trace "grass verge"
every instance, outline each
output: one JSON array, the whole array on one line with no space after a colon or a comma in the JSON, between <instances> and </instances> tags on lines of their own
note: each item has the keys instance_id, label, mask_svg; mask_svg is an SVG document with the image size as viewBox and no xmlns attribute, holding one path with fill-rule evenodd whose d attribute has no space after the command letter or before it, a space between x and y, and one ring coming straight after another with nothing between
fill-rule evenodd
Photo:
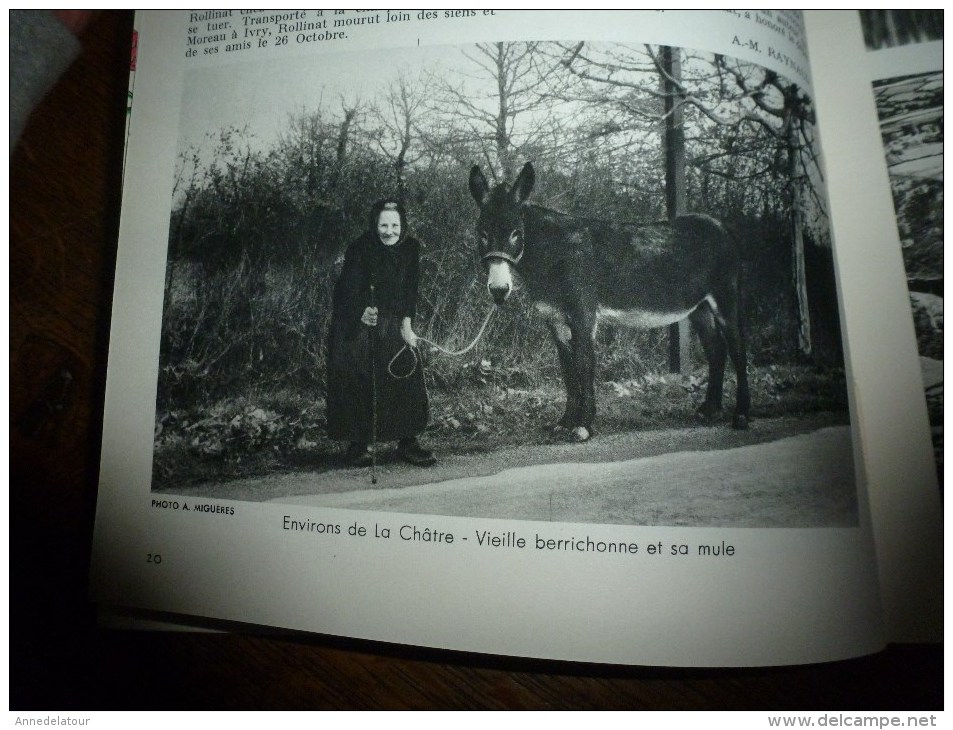
<instances>
[{"instance_id":1,"label":"grass verge","mask_svg":"<svg viewBox=\"0 0 953 730\"><path fill-rule=\"evenodd\" d=\"M209 404L159 412L156 418L152 489L165 489L195 483L302 470L324 470L337 467L341 446L326 437L323 393L282 390L258 390ZM551 443L562 439L552 428L562 414L564 398L562 384L552 379L535 385L484 363L480 365L466 364L453 382L431 387L431 422L422 438L442 453L483 453L515 445ZM620 381L604 381L597 384L597 432L603 434L634 430L653 430L691 426L698 423L695 411L704 396L705 380L698 375L687 376L651 375ZM825 412L841 413L847 422L847 395L843 370L795 366L771 366L751 369L752 419ZM726 383L724 424L727 428L734 396L734 383Z\"/></svg>"}]
</instances>

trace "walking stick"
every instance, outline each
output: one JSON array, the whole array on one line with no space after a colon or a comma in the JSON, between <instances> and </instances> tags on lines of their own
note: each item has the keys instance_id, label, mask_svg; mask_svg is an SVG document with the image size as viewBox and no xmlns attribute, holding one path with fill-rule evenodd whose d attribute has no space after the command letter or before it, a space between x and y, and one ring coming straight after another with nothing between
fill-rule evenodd
<instances>
[{"instance_id":1,"label":"walking stick","mask_svg":"<svg viewBox=\"0 0 953 730\"><path fill-rule=\"evenodd\" d=\"M371 477L372 485L376 485L377 481L376 468L377 413L376 360L377 326L371 327L369 354L370 354L371 384L372 427L371 432ZM375 309L374 285L370 284L370 306Z\"/></svg>"}]
</instances>

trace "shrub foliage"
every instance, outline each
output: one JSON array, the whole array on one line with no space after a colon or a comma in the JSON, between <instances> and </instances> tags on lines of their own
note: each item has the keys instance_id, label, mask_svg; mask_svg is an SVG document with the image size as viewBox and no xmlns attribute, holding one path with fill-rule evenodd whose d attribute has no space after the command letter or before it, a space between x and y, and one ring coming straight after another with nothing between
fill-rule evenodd
<instances>
[{"instance_id":1,"label":"shrub foliage","mask_svg":"<svg viewBox=\"0 0 953 730\"><path fill-rule=\"evenodd\" d=\"M208 457L233 449L286 448L311 440L321 416L292 428L293 415L240 400L251 393L311 392L317 404L323 396L326 342L332 289L346 244L363 229L369 204L384 195L399 195L409 208L411 230L424 242L417 332L449 348L461 348L473 337L490 306L474 251L475 206L467 190L467 172L475 162L504 180L523 159L533 159L539 183L533 198L571 213L620 221L665 218L660 106L653 50L532 44L491 44L461 51L459 76L399 73L374 103L340 101L293 114L277 141L261 142L252 130L231 126L209 131L211 143L181 151L171 214L158 392L157 443L191 444ZM685 54L681 72L690 103L685 103L687 209L716 215L733 231L744 255L747 347L754 365L780 365L798 360L796 296L792 284L792 221L796 213L807 220L808 275L813 308L828 309L828 343L814 352L836 366L840 356L832 259L812 160L810 103L792 85L765 70L716 57ZM510 389L537 388L559 380L555 354L529 303L520 295L493 320L480 344L464 359L428 356L428 386L460 400L476 382L493 374ZM621 383L666 373L668 345L665 331L633 332L608 326L600 328L600 380ZM626 58L624 97L595 73L611 52ZM480 79L485 85L454 84L446 79ZM791 134L793 114L798 114L800 137ZM228 399L228 413L213 410ZM522 85L496 83L520 78Z\"/></svg>"}]
</instances>

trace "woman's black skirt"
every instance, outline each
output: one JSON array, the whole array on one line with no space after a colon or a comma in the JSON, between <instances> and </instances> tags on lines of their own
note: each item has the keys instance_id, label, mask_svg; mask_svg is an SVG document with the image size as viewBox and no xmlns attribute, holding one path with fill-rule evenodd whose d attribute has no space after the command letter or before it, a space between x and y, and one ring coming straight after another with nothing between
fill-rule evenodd
<instances>
[{"instance_id":1,"label":"woman's black skirt","mask_svg":"<svg viewBox=\"0 0 953 730\"><path fill-rule=\"evenodd\" d=\"M327 391L327 416L328 434L331 439L370 443L373 439L373 414L376 409L376 441L381 442L415 437L423 431L429 421L429 402L424 380L422 363L418 361L419 354L404 350L388 370L388 365L405 344L400 334L400 318L379 316L377 327L360 326L350 339L345 334L345 328L332 322L329 335ZM372 361L376 377L371 379Z\"/></svg>"}]
</instances>

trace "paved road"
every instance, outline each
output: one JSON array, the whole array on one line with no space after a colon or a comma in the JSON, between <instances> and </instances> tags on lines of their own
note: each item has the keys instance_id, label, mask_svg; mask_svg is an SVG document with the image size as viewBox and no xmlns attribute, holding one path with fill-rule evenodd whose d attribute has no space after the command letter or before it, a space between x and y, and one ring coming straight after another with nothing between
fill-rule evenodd
<instances>
[{"instance_id":1,"label":"paved road","mask_svg":"<svg viewBox=\"0 0 953 730\"><path fill-rule=\"evenodd\" d=\"M856 523L856 500L849 428L841 425L765 443L711 451L686 451L617 461L549 463L507 468L491 474L456 478L413 486L387 485L387 480L353 491L281 497L271 501L292 504L413 513L613 524L744 526L846 526Z\"/></svg>"},{"instance_id":2,"label":"paved road","mask_svg":"<svg viewBox=\"0 0 953 730\"><path fill-rule=\"evenodd\" d=\"M857 506L850 432L835 414L756 420L749 431L737 431L722 427L701 427L599 435L586 444L535 444L477 453L440 451L438 466L420 470L396 461L391 452L382 453L377 485L370 484L370 469L341 468L335 457L324 455L312 465L292 472L170 489L166 492L183 496L415 513L615 524L717 526L848 526L856 523Z\"/></svg>"}]
</instances>

